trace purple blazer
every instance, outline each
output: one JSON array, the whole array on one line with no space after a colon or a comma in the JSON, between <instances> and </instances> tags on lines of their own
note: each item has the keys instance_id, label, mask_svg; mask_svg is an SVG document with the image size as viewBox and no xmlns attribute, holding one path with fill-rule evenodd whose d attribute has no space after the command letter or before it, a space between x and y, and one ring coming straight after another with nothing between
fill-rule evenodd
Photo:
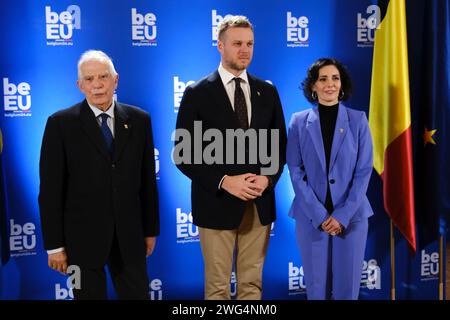
<instances>
[{"instance_id":1,"label":"purple blazer","mask_svg":"<svg viewBox=\"0 0 450 320\"><path fill-rule=\"evenodd\" d=\"M324 206L327 190L327 179L330 183L330 191L334 206L333 216L346 228L350 222L357 221L373 215L373 211L366 195L368 184L371 176L373 164L373 150L371 137L367 119L364 112L351 109L340 103L335 128L330 159L329 174L326 173L326 163L318 107L293 114L289 127L287 150L287 163L295 195L289 214L294 219L304 215L308 218L314 227L318 228L328 216L327 210Z\"/></svg>"}]
</instances>

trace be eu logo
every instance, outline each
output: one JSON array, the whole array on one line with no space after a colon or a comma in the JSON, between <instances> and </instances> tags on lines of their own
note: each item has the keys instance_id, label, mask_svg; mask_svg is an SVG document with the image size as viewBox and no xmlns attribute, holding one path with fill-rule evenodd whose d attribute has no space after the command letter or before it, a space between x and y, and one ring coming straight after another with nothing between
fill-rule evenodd
<instances>
[{"instance_id":1,"label":"be eu logo","mask_svg":"<svg viewBox=\"0 0 450 320\"><path fill-rule=\"evenodd\" d=\"M156 15L153 13L139 13L136 8L131 8L132 32L132 46L157 46L157 27L156 23L157 19Z\"/></svg>"},{"instance_id":2,"label":"be eu logo","mask_svg":"<svg viewBox=\"0 0 450 320\"><path fill-rule=\"evenodd\" d=\"M53 10L50 5L45 7L46 31L47 45L52 46L73 46L73 36L74 30L77 30L81 29L81 11L79 6L75 5L69 5L66 10L59 13Z\"/></svg>"},{"instance_id":3,"label":"be eu logo","mask_svg":"<svg viewBox=\"0 0 450 320\"><path fill-rule=\"evenodd\" d=\"M3 78L3 99L4 105L5 117L31 116L31 85L26 82L21 82L16 85L9 80L9 78Z\"/></svg>"},{"instance_id":4,"label":"be eu logo","mask_svg":"<svg viewBox=\"0 0 450 320\"><path fill-rule=\"evenodd\" d=\"M36 255L35 246L36 248L36 236L35 232L36 228L34 223L28 222L23 225L14 223L16 222L12 218L10 221L10 251L12 257L18 257L23 256Z\"/></svg>"},{"instance_id":5,"label":"be eu logo","mask_svg":"<svg viewBox=\"0 0 450 320\"><path fill-rule=\"evenodd\" d=\"M308 17L304 16L296 17L292 15L292 12L287 11L287 47L309 47L309 21Z\"/></svg>"}]
</instances>

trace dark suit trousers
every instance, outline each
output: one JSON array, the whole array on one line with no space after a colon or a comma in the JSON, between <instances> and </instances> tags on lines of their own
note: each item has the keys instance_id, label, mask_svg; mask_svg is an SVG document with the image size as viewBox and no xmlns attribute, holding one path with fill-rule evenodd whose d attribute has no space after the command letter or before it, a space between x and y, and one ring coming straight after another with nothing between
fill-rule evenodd
<instances>
[{"instance_id":1,"label":"dark suit trousers","mask_svg":"<svg viewBox=\"0 0 450 320\"><path fill-rule=\"evenodd\" d=\"M107 264L115 290L119 299L124 300L149 300L149 283L145 255L140 262L132 264L125 264L122 260L119 247L116 236L114 238L110 254ZM81 268L81 289L73 289L74 296L75 300L103 300L107 299L107 283L105 269L102 267L93 269L89 268Z\"/></svg>"}]
</instances>

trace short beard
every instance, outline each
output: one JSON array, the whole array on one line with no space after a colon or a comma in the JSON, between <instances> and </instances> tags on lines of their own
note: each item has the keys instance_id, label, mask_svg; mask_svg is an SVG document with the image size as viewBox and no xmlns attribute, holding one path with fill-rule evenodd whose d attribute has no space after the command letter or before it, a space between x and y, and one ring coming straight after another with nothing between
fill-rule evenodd
<instances>
[{"instance_id":1,"label":"short beard","mask_svg":"<svg viewBox=\"0 0 450 320\"><path fill-rule=\"evenodd\" d=\"M234 62L230 62L228 65L231 69L236 71L240 71L240 72L245 70L246 69L248 65L240 64L238 64Z\"/></svg>"}]
</instances>

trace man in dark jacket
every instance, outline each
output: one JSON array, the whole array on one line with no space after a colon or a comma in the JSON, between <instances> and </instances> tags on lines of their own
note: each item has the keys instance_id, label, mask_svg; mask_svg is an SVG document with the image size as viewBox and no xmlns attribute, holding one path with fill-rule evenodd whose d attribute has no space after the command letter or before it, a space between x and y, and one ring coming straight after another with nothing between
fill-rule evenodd
<instances>
[{"instance_id":1,"label":"man in dark jacket","mask_svg":"<svg viewBox=\"0 0 450 320\"><path fill-rule=\"evenodd\" d=\"M74 299L103 299L107 297L104 266L108 266L119 299L148 299L148 280L146 259L153 251L159 230L158 200L154 161L154 150L150 117L147 113L137 108L114 101L113 95L118 83L118 75L110 58L104 52L91 50L82 55L78 64L78 86L85 95L85 100L69 108L55 113L48 119L42 143L40 163L40 186L39 203L44 245L48 253L48 265L52 268L66 274L68 265L76 265L81 269L80 288L74 288Z\"/></svg>"},{"instance_id":2,"label":"man in dark jacket","mask_svg":"<svg viewBox=\"0 0 450 320\"><path fill-rule=\"evenodd\" d=\"M177 120L176 143L174 150L174 159L179 169L191 180L193 222L199 227L200 240L205 268L205 299L230 299L230 281L234 250L236 255L237 299L261 299L262 285L262 271L268 245L271 224L275 219L275 206L274 187L281 174L285 159L286 133L284 117L278 93L274 86L247 73L246 69L252 60L254 42L253 27L245 16L226 16L218 28L218 49L221 55L221 61L219 69L186 89L180 107ZM189 145L180 138L197 137L202 128L206 130L200 143L194 142L192 149L182 147ZM265 168L267 158L260 155L271 149L270 168ZM204 141L213 141L207 146Z\"/></svg>"}]
</instances>

